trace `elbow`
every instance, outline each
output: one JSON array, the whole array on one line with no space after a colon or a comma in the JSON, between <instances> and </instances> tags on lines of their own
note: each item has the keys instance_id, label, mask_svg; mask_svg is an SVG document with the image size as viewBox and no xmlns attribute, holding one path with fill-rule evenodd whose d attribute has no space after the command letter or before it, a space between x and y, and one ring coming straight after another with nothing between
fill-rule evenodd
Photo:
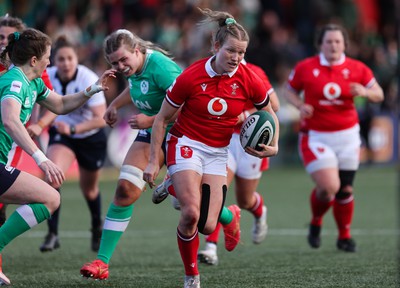
<instances>
[{"instance_id":1,"label":"elbow","mask_svg":"<svg viewBox=\"0 0 400 288\"><path fill-rule=\"evenodd\" d=\"M7 133L8 133L12 130L12 126L10 122L9 121L5 121L4 123L3 121L3 125Z\"/></svg>"},{"instance_id":2,"label":"elbow","mask_svg":"<svg viewBox=\"0 0 400 288\"><path fill-rule=\"evenodd\" d=\"M374 97L371 97L370 101L375 103L379 103L383 101L384 99L384 95L383 90L379 90L381 91L377 91L379 92L375 94Z\"/></svg>"},{"instance_id":3,"label":"elbow","mask_svg":"<svg viewBox=\"0 0 400 288\"><path fill-rule=\"evenodd\" d=\"M16 127L15 122L10 119L11 120L6 119L8 120L2 120L4 128L9 135L11 132L16 130Z\"/></svg>"}]
</instances>

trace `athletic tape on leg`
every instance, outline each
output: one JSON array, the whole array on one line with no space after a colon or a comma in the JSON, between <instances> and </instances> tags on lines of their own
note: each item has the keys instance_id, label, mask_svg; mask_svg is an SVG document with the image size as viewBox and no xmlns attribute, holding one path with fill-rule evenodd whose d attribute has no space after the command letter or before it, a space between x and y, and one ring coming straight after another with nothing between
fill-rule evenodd
<instances>
[{"instance_id":1,"label":"athletic tape on leg","mask_svg":"<svg viewBox=\"0 0 400 288\"><path fill-rule=\"evenodd\" d=\"M220 212L218 218L219 219L221 218L221 214L224 207L226 198L227 190L227 185L223 185L222 189L223 195L223 199Z\"/></svg>"},{"instance_id":2,"label":"athletic tape on leg","mask_svg":"<svg viewBox=\"0 0 400 288\"><path fill-rule=\"evenodd\" d=\"M119 179L123 179L128 181L130 182L142 190L144 187L146 182L143 179L143 171L140 169L136 167L129 165L124 165L121 167Z\"/></svg>"},{"instance_id":3,"label":"athletic tape on leg","mask_svg":"<svg viewBox=\"0 0 400 288\"><path fill-rule=\"evenodd\" d=\"M210 186L207 184L202 184L202 193L200 211L200 215L198 223L198 229L200 233L203 233L205 225L207 221L209 208L210 194Z\"/></svg>"}]
</instances>

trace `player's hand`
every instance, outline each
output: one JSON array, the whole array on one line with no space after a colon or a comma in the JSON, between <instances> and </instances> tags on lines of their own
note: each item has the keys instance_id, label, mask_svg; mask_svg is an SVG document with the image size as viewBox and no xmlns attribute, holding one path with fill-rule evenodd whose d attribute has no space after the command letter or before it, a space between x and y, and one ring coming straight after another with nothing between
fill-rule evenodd
<instances>
[{"instance_id":1,"label":"player's hand","mask_svg":"<svg viewBox=\"0 0 400 288\"><path fill-rule=\"evenodd\" d=\"M303 118L311 118L313 116L313 112L314 110L313 106L312 106L308 104L302 104L300 107L300 117Z\"/></svg>"},{"instance_id":2,"label":"player's hand","mask_svg":"<svg viewBox=\"0 0 400 288\"><path fill-rule=\"evenodd\" d=\"M108 69L110 70L106 70L100 77L96 83L97 85L101 86L103 91L106 91L110 88L107 86L107 82L109 78L116 78L115 74L116 74L117 71L114 69Z\"/></svg>"},{"instance_id":3,"label":"player's hand","mask_svg":"<svg viewBox=\"0 0 400 288\"><path fill-rule=\"evenodd\" d=\"M128 123L132 129L144 129L151 128L152 126L153 121L153 117L140 113L141 114L136 114L132 116L128 119Z\"/></svg>"},{"instance_id":4,"label":"player's hand","mask_svg":"<svg viewBox=\"0 0 400 288\"><path fill-rule=\"evenodd\" d=\"M362 85L361 84L352 82L351 84L350 82L350 93L354 96L368 97L367 96L367 89Z\"/></svg>"},{"instance_id":5,"label":"player's hand","mask_svg":"<svg viewBox=\"0 0 400 288\"><path fill-rule=\"evenodd\" d=\"M108 125L112 128L113 128L118 119L117 110L114 106L109 106L106 111L103 118Z\"/></svg>"},{"instance_id":6,"label":"player's hand","mask_svg":"<svg viewBox=\"0 0 400 288\"><path fill-rule=\"evenodd\" d=\"M85 96L90 98L91 97L95 94L101 91L106 91L110 88L107 85L107 81L110 77L115 78L116 76L115 77L116 70L112 69L108 69L110 70L106 70L96 82L85 89L83 92Z\"/></svg>"},{"instance_id":7,"label":"player's hand","mask_svg":"<svg viewBox=\"0 0 400 288\"><path fill-rule=\"evenodd\" d=\"M59 134L66 135L70 135L70 125L64 122L58 121L56 122L54 122L54 126Z\"/></svg>"},{"instance_id":8,"label":"player's hand","mask_svg":"<svg viewBox=\"0 0 400 288\"><path fill-rule=\"evenodd\" d=\"M278 146L268 146L263 144L259 144L260 147L264 149L262 151L258 151L252 148L248 147L246 147L245 152L246 152L251 155L260 158L264 158L274 156L278 154Z\"/></svg>"},{"instance_id":9,"label":"player's hand","mask_svg":"<svg viewBox=\"0 0 400 288\"><path fill-rule=\"evenodd\" d=\"M44 172L46 181L49 183L53 184L53 186L57 187L61 186L61 185L65 179L65 176L62 170L54 163L50 160L46 160L48 161L43 161L39 166L42 171Z\"/></svg>"},{"instance_id":10,"label":"player's hand","mask_svg":"<svg viewBox=\"0 0 400 288\"><path fill-rule=\"evenodd\" d=\"M40 125L36 124L32 124L30 125L26 128L30 137L32 138L37 137L42 133L43 129Z\"/></svg>"},{"instance_id":11,"label":"player's hand","mask_svg":"<svg viewBox=\"0 0 400 288\"><path fill-rule=\"evenodd\" d=\"M154 165L156 164L149 163L145 169L143 175L143 180L147 182L151 188L155 187L155 179L157 178L159 171L159 165Z\"/></svg>"}]
</instances>

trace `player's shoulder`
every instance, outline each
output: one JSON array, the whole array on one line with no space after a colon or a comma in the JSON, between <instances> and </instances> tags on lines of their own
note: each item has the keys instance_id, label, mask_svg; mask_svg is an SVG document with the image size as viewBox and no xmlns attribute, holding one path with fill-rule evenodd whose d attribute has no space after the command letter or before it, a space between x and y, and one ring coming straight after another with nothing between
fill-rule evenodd
<instances>
[{"instance_id":1,"label":"player's shoulder","mask_svg":"<svg viewBox=\"0 0 400 288\"><path fill-rule=\"evenodd\" d=\"M206 70L206 64L208 60L208 58L204 58L194 62L189 66L185 69L181 75L182 77L180 78L185 78L187 77L192 78L195 76L197 77L204 74Z\"/></svg>"},{"instance_id":2,"label":"player's shoulder","mask_svg":"<svg viewBox=\"0 0 400 288\"><path fill-rule=\"evenodd\" d=\"M300 68L314 66L320 65L320 59L318 55L316 55L314 56L308 57L304 59L299 61L296 66L298 68Z\"/></svg>"},{"instance_id":3,"label":"player's shoulder","mask_svg":"<svg viewBox=\"0 0 400 288\"><path fill-rule=\"evenodd\" d=\"M162 71L168 69L174 69L181 70L181 69L177 63L170 57L161 52L156 50L148 49L147 52L148 61L148 65L152 67L157 71Z\"/></svg>"},{"instance_id":4,"label":"player's shoulder","mask_svg":"<svg viewBox=\"0 0 400 288\"><path fill-rule=\"evenodd\" d=\"M23 73L19 68L14 67L3 74L0 79L1 79L0 83L2 84L9 85L9 83L14 82L14 81L21 82L21 85L25 84L29 86L29 81Z\"/></svg>"},{"instance_id":5,"label":"player's shoulder","mask_svg":"<svg viewBox=\"0 0 400 288\"><path fill-rule=\"evenodd\" d=\"M84 65L80 64L78 64L77 68L77 72L76 81L81 82L85 85L92 84L91 82L96 82L99 77L94 71Z\"/></svg>"},{"instance_id":6,"label":"player's shoulder","mask_svg":"<svg viewBox=\"0 0 400 288\"><path fill-rule=\"evenodd\" d=\"M357 59L346 56L344 64L349 67L357 68L360 67L367 67L367 65L363 62Z\"/></svg>"}]
</instances>

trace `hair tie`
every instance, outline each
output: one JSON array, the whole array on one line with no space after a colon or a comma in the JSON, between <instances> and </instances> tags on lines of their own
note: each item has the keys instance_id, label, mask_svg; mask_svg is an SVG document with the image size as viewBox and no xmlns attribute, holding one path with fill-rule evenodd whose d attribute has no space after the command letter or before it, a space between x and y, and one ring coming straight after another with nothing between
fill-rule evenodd
<instances>
[{"instance_id":1,"label":"hair tie","mask_svg":"<svg viewBox=\"0 0 400 288\"><path fill-rule=\"evenodd\" d=\"M20 33L16 31L16 32L13 33L15 38L15 41L19 40L20 36Z\"/></svg>"},{"instance_id":2,"label":"hair tie","mask_svg":"<svg viewBox=\"0 0 400 288\"><path fill-rule=\"evenodd\" d=\"M225 21L225 24L228 25L236 24L236 23L235 19L231 18L227 18Z\"/></svg>"}]
</instances>

